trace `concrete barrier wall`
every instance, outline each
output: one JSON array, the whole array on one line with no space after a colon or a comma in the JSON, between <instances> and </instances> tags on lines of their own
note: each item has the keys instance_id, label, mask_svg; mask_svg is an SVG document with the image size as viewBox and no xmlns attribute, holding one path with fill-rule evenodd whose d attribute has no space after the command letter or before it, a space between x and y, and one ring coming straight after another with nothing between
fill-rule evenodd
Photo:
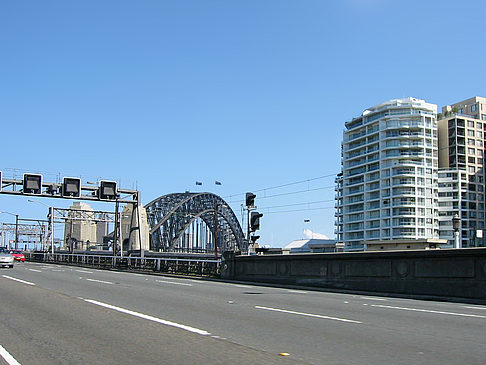
<instances>
[{"instance_id":1,"label":"concrete barrier wall","mask_svg":"<svg viewBox=\"0 0 486 365\"><path fill-rule=\"evenodd\" d=\"M231 280L293 285L352 291L370 292L422 297L465 300L473 300L486 303L486 248L469 248L463 249L369 252L278 255L248 256L236 256L228 252L224 254L224 260L221 270L223 278Z\"/></svg>"}]
</instances>

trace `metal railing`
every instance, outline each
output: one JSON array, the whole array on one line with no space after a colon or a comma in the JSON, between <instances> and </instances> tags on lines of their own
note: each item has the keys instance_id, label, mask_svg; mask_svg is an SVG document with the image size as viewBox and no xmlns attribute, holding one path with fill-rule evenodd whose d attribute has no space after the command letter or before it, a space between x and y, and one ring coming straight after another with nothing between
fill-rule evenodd
<instances>
[{"instance_id":1,"label":"metal railing","mask_svg":"<svg viewBox=\"0 0 486 365\"><path fill-rule=\"evenodd\" d=\"M165 257L148 257L126 256L115 256L108 254L61 253L39 252L25 252L24 254L27 261L53 263L98 268L100 269L117 270L154 272L206 276L217 277L220 273L221 259L195 258Z\"/></svg>"}]
</instances>

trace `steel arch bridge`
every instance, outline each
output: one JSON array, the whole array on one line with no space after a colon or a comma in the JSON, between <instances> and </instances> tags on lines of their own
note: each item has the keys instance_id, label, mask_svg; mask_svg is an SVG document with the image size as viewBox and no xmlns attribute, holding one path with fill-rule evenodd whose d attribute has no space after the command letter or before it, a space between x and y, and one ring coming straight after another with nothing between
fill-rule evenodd
<instances>
[{"instance_id":1,"label":"steel arch bridge","mask_svg":"<svg viewBox=\"0 0 486 365\"><path fill-rule=\"evenodd\" d=\"M162 196L145 205L150 232L150 249L157 252L216 253L220 254L224 251L231 250L246 252L248 248L248 242L245 238L241 227L234 212L222 198L212 193L174 193ZM216 240L217 246L213 245Z\"/></svg>"}]
</instances>

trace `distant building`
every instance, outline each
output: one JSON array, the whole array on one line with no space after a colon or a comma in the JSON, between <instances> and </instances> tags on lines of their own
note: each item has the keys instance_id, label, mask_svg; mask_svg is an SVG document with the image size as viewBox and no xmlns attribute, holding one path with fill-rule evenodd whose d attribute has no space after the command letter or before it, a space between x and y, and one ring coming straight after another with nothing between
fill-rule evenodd
<instances>
[{"instance_id":1,"label":"distant building","mask_svg":"<svg viewBox=\"0 0 486 365\"><path fill-rule=\"evenodd\" d=\"M336 240L326 239L302 239L292 241L289 245L285 246L282 250L284 252L286 251L290 253L307 253L330 252L336 252Z\"/></svg>"},{"instance_id":2,"label":"distant building","mask_svg":"<svg viewBox=\"0 0 486 365\"><path fill-rule=\"evenodd\" d=\"M124 206L121 215L121 242L123 242L123 250L140 250L141 247L144 250L149 250L149 229L146 209L140 205L141 230L135 229L133 231L133 227L138 227L138 223L137 216L132 214L133 210L133 204L128 204ZM142 240L142 245L140 245L140 236Z\"/></svg>"},{"instance_id":3,"label":"distant building","mask_svg":"<svg viewBox=\"0 0 486 365\"><path fill-rule=\"evenodd\" d=\"M87 250L88 247L96 244L98 240L97 233L97 225L94 219L94 211L88 203L80 202L75 202L69 207L68 218L65 222L64 243L66 249L81 250ZM100 237L101 241L102 243L102 237Z\"/></svg>"},{"instance_id":4,"label":"distant building","mask_svg":"<svg viewBox=\"0 0 486 365\"><path fill-rule=\"evenodd\" d=\"M386 240L370 241L366 241L365 251L381 251L398 250L421 249L438 249L447 244L447 239L427 239L409 240L406 239L402 240Z\"/></svg>"}]
</instances>

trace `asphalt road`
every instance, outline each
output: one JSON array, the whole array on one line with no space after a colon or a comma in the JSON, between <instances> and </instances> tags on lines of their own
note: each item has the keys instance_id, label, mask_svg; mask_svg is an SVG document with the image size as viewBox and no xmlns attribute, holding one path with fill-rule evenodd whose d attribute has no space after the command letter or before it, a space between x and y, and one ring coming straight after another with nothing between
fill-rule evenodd
<instances>
[{"instance_id":1,"label":"asphalt road","mask_svg":"<svg viewBox=\"0 0 486 365\"><path fill-rule=\"evenodd\" d=\"M486 364L486 306L353 295L238 284L183 278L108 271L47 264L22 263L11 269L0 269L0 363L41 364L288 364L296 363L329 364Z\"/></svg>"}]
</instances>

